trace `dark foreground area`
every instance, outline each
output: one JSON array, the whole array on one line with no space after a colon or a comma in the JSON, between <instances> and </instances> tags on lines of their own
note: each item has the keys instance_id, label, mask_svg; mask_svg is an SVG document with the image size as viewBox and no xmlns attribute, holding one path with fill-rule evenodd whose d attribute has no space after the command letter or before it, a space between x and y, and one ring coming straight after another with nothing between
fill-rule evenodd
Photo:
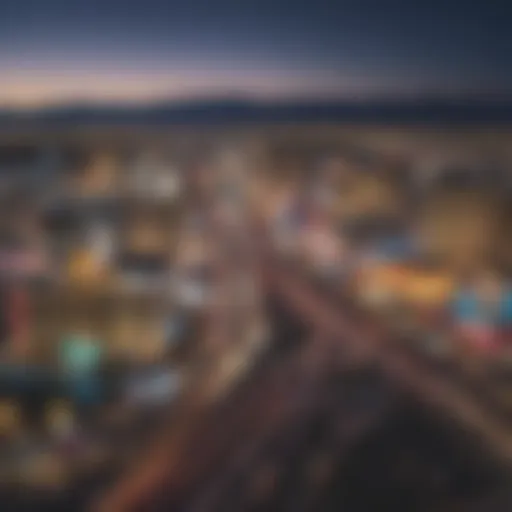
<instances>
[{"instance_id":1,"label":"dark foreground area","mask_svg":"<svg viewBox=\"0 0 512 512\"><path fill-rule=\"evenodd\" d=\"M331 357L319 357L315 366L309 362L315 359L315 344L306 325L300 325L283 304L275 303L272 308L277 329L276 344L265 362L220 411L218 435L214 420L189 454L191 464L201 459L201 443L220 446L216 456L212 456L210 466L206 465L176 486L168 488L150 504L150 510L211 511L388 511L404 510L411 511L502 511L511 508L509 470L488 455L476 438L424 406L387 381L378 369L369 365L356 365Z\"/></svg>"},{"instance_id":2,"label":"dark foreground area","mask_svg":"<svg viewBox=\"0 0 512 512\"><path fill-rule=\"evenodd\" d=\"M512 502L503 493L509 480L505 470L482 454L469 438L430 415L418 405L386 389L374 374L359 371L330 382L331 388L316 398L315 403L305 407L297 418L285 423L281 429L243 449L235 450L217 467L217 471L189 488L180 502L163 500L154 510L269 511L366 511L397 510L420 511L464 510L509 510Z\"/></svg>"}]
</instances>

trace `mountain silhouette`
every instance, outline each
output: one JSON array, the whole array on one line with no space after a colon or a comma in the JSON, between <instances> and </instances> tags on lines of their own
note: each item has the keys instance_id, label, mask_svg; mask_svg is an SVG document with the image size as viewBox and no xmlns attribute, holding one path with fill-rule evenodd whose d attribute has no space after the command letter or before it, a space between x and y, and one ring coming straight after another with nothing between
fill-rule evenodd
<instances>
[{"instance_id":1,"label":"mountain silhouette","mask_svg":"<svg viewBox=\"0 0 512 512\"><path fill-rule=\"evenodd\" d=\"M512 123L512 100L491 101L478 99L427 99L405 101L391 100L375 100L364 102L259 102L241 99L201 100L177 103L173 102L162 102L157 104L140 106L134 105L119 106L109 105L69 105L30 111L0 111L0 125L8 125L13 123L76 124L139 124L158 125L189 124L272 123L289 122L296 123L309 122L392 123Z\"/></svg>"}]
</instances>

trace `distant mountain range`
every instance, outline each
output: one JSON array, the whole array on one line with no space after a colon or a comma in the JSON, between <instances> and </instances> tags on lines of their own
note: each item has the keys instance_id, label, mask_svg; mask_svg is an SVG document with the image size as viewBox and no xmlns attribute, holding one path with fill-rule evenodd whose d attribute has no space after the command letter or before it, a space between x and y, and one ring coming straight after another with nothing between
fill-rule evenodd
<instances>
[{"instance_id":1,"label":"distant mountain range","mask_svg":"<svg viewBox=\"0 0 512 512\"><path fill-rule=\"evenodd\" d=\"M164 102L147 106L72 105L28 111L0 110L0 126L5 127L21 124L96 125L113 124L171 125L190 124L245 124L326 122L324 123L461 123L496 123L505 124L512 123L512 98L503 100L467 99L419 99L404 101L376 100L369 101L323 102L259 102L248 100L201 100L178 103L174 102Z\"/></svg>"}]
</instances>

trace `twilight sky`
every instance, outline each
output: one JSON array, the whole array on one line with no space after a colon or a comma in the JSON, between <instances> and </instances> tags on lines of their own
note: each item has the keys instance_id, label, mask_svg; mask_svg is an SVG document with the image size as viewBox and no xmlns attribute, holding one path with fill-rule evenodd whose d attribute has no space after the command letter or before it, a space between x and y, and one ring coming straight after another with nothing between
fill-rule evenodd
<instances>
[{"instance_id":1,"label":"twilight sky","mask_svg":"<svg viewBox=\"0 0 512 512\"><path fill-rule=\"evenodd\" d=\"M507 1L487 0L307 0L0 0L0 106L32 106L79 101L131 102L218 95L243 94L266 99L301 98L346 98L388 95L399 96L433 93L452 94L463 92L512 93L512 10Z\"/></svg>"}]
</instances>

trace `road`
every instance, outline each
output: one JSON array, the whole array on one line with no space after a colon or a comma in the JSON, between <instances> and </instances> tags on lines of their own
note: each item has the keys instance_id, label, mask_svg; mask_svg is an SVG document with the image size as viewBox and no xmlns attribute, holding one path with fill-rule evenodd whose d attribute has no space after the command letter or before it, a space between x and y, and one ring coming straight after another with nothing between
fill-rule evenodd
<instances>
[{"instance_id":1,"label":"road","mask_svg":"<svg viewBox=\"0 0 512 512\"><path fill-rule=\"evenodd\" d=\"M360 480L366 474L380 499L394 501L398 495L411 501L411 510L432 510L414 505L429 496L437 510L471 501L472 490L480 496L493 495L508 483L509 435L506 427L487 415L461 389L431 373L425 372L401 351L390 351L382 332L342 314L331 301L314 291L302 279L281 269L268 272L268 300L275 328L271 348L244 381L218 405L190 420L172 454L159 444L159 454L165 462L145 483L145 493L136 493L133 484L118 487L102 501L103 510L182 510L187 512L245 510L331 510L341 503L366 503ZM386 477L402 450L417 477L414 482L393 481ZM334 483L340 477L357 479L360 493L339 496ZM374 448L366 448L366 466L358 469L351 454L358 445L363 452L365 443ZM396 446L385 454L386 463L377 464L379 450L388 445ZM427 456L421 446L431 446L428 451L432 456L425 470L419 462ZM325 473L317 487L315 476L307 476L310 467L321 474ZM403 450L399 438L408 437L408 444Z\"/></svg>"}]
</instances>

